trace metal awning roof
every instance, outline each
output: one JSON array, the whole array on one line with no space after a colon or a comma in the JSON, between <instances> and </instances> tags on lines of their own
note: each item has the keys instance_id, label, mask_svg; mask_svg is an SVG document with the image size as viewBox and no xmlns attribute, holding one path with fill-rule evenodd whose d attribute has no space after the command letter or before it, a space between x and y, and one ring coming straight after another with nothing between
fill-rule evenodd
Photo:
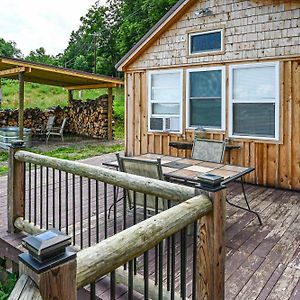
<instances>
[{"instance_id":1,"label":"metal awning roof","mask_svg":"<svg viewBox=\"0 0 300 300\"><path fill-rule=\"evenodd\" d=\"M18 79L18 75L21 71L24 75L24 81L28 82L37 83L55 86L60 86L70 90L74 90L98 88L116 87L124 84L123 80L119 78L96 74L64 68L43 64L30 62L24 60L0 56L0 78Z\"/></svg>"}]
</instances>

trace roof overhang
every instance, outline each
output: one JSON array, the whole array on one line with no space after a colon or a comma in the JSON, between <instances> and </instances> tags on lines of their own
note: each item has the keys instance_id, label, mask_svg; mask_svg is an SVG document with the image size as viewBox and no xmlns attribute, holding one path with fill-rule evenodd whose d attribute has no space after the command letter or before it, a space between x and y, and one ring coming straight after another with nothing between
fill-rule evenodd
<instances>
[{"instance_id":1,"label":"roof overhang","mask_svg":"<svg viewBox=\"0 0 300 300\"><path fill-rule=\"evenodd\" d=\"M137 43L115 66L118 71L124 71L129 64L131 63L141 54L155 42L161 35L164 32L178 20L189 8L197 2L197 0L181 0L176 3L160 21Z\"/></svg>"},{"instance_id":2,"label":"roof overhang","mask_svg":"<svg viewBox=\"0 0 300 300\"><path fill-rule=\"evenodd\" d=\"M69 90L77 90L98 88L115 87L124 85L123 80L119 78L85 72L69 69L48 65L30 62L24 60L0 56L0 78L18 79L18 74L22 72L24 75L24 81L29 82L63 87Z\"/></svg>"}]
</instances>

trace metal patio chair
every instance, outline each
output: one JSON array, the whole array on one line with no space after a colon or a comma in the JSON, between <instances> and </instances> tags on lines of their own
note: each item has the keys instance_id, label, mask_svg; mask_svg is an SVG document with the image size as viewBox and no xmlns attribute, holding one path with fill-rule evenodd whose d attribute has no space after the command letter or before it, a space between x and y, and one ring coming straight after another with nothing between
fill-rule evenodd
<instances>
[{"instance_id":1,"label":"metal patio chair","mask_svg":"<svg viewBox=\"0 0 300 300\"><path fill-rule=\"evenodd\" d=\"M224 141L209 140L203 139L195 139L193 144L192 153L192 158L195 159L211 162L222 163L224 160L224 154L226 146L226 142Z\"/></svg>"},{"instance_id":2,"label":"metal patio chair","mask_svg":"<svg viewBox=\"0 0 300 300\"><path fill-rule=\"evenodd\" d=\"M118 153L116 154L119 166L119 171L127 173L155 179L164 180L162 170L161 161L159 158L155 161L144 160L127 157L121 157ZM148 213L155 212L159 212L168 209L168 201L151 195L147 195L146 202L146 208ZM130 191L126 191L126 195L129 207L129 209L137 208L144 208L144 204L145 198L144 194L138 192ZM109 215L111 208L117 203L114 203L109 209ZM125 198L121 197L121 198L116 201L118 202ZM117 193L118 196L118 190Z\"/></svg>"},{"instance_id":3,"label":"metal patio chair","mask_svg":"<svg viewBox=\"0 0 300 300\"><path fill-rule=\"evenodd\" d=\"M207 140L203 139L195 139L194 142L192 152L192 158L205 161L219 163L224 163L224 155L226 147L226 141ZM231 205L240 209L248 211L256 215L259 221L260 225L263 225L259 214L251 209L245 192L244 182L241 176L240 182L242 187L242 191L248 210L240 206L229 201L226 196L226 202Z\"/></svg>"},{"instance_id":4,"label":"metal patio chair","mask_svg":"<svg viewBox=\"0 0 300 300\"><path fill-rule=\"evenodd\" d=\"M47 121L47 124L42 126L39 128L35 129L35 135L41 139L41 140L46 139L47 139L47 134L53 127L55 120L56 117L54 115L50 115Z\"/></svg>"},{"instance_id":5,"label":"metal patio chair","mask_svg":"<svg viewBox=\"0 0 300 300\"><path fill-rule=\"evenodd\" d=\"M62 125L59 127L54 127L52 126L47 129L47 131L46 136L47 136L46 140L48 143L49 138L51 135L60 136L62 140L63 143L64 141L64 137L63 135L65 126L66 126L68 118L66 116L63 120Z\"/></svg>"}]
</instances>

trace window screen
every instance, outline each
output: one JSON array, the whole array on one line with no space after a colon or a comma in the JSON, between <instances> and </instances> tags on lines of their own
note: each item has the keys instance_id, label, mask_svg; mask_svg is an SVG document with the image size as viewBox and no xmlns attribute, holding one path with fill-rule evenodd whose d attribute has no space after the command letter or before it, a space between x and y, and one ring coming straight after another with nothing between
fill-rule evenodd
<instances>
[{"instance_id":1,"label":"window screen","mask_svg":"<svg viewBox=\"0 0 300 300\"><path fill-rule=\"evenodd\" d=\"M196 127L200 127L213 128L221 129L222 125L222 70L212 70L210 71L194 71L190 72L190 94L189 108L190 116L190 126Z\"/></svg>"},{"instance_id":2,"label":"window screen","mask_svg":"<svg viewBox=\"0 0 300 300\"><path fill-rule=\"evenodd\" d=\"M154 72L150 74L149 79L150 79L149 84L149 130L158 130L165 131L163 130L179 131L178 124L182 123L181 122L181 113L182 91L182 72L177 70L178 71L160 72ZM160 126L155 126L152 124L158 124L159 121Z\"/></svg>"},{"instance_id":3,"label":"window screen","mask_svg":"<svg viewBox=\"0 0 300 300\"><path fill-rule=\"evenodd\" d=\"M206 52L214 51L218 51L222 50L222 36L221 29L220 31L204 33L194 34L193 33L190 37L190 53L192 54Z\"/></svg>"},{"instance_id":4,"label":"window screen","mask_svg":"<svg viewBox=\"0 0 300 300\"><path fill-rule=\"evenodd\" d=\"M236 66L232 68L231 75L232 85L231 94L232 116L231 120L232 124L232 135L237 136L243 136L265 138L275 138L278 134L276 131L276 127L278 107L278 77L276 65L268 63L269 64L256 64L244 66Z\"/></svg>"}]
</instances>

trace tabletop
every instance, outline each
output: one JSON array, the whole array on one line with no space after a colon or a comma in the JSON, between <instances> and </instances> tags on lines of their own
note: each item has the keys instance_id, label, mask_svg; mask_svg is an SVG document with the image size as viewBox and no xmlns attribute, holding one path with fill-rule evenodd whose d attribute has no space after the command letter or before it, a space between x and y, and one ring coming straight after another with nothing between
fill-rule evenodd
<instances>
[{"instance_id":1,"label":"tabletop","mask_svg":"<svg viewBox=\"0 0 300 300\"><path fill-rule=\"evenodd\" d=\"M154 154L146 154L138 156L134 156L135 159L152 160L161 159L162 169L163 174L166 179L172 181L176 180L191 184L191 185L199 183L198 177L201 175L208 174L216 175L220 176L224 178L221 184L225 184L229 182L239 178L253 171L255 169L251 167L244 167L204 161L188 158L182 158L170 156ZM117 168L118 164L117 160L112 162L104 163L104 165Z\"/></svg>"}]
</instances>

